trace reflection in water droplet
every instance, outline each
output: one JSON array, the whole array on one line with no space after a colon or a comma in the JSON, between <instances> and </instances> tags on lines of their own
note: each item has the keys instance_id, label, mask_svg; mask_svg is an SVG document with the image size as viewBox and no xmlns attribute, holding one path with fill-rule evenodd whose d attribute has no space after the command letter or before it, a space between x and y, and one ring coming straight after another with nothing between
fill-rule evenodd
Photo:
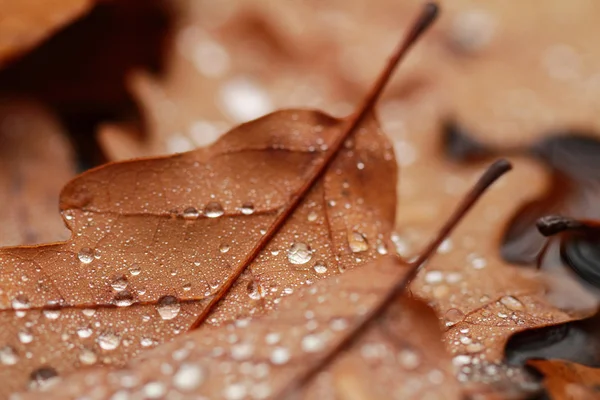
<instances>
[{"instance_id":1,"label":"reflection in water droplet","mask_svg":"<svg viewBox=\"0 0 600 400\"><path fill-rule=\"evenodd\" d=\"M141 268L136 264L134 264L129 270L129 271L132 276L136 276L140 274L141 272Z\"/></svg>"},{"instance_id":2,"label":"reflection in water droplet","mask_svg":"<svg viewBox=\"0 0 600 400\"><path fill-rule=\"evenodd\" d=\"M113 299L113 302L116 306L121 307L127 307L133 304L134 300L134 298L132 294L128 290L125 290L118 292Z\"/></svg>"},{"instance_id":3,"label":"reflection in water droplet","mask_svg":"<svg viewBox=\"0 0 600 400\"><path fill-rule=\"evenodd\" d=\"M254 213L255 209L253 204L249 203L244 203L240 209L240 211L245 215L250 215Z\"/></svg>"},{"instance_id":4,"label":"reflection in water droplet","mask_svg":"<svg viewBox=\"0 0 600 400\"><path fill-rule=\"evenodd\" d=\"M513 311L520 311L524 310L524 304L516 298L512 296L505 296L500 299L500 301L504 306Z\"/></svg>"},{"instance_id":5,"label":"reflection in water droplet","mask_svg":"<svg viewBox=\"0 0 600 400\"><path fill-rule=\"evenodd\" d=\"M450 308L444 315L445 323L446 326L452 326L459 322L463 320L464 316L464 313L458 309L454 308Z\"/></svg>"},{"instance_id":6,"label":"reflection in water droplet","mask_svg":"<svg viewBox=\"0 0 600 400\"><path fill-rule=\"evenodd\" d=\"M159 299L157 306L157 310L159 314L163 320L169 320L175 318L179 313L181 307L179 301L176 297L172 296L164 296Z\"/></svg>"},{"instance_id":7,"label":"reflection in water droplet","mask_svg":"<svg viewBox=\"0 0 600 400\"><path fill-rule=\"evenodd\" d=\"M224 243L222 243L219 248L219 251L222 253L226 253L230 250L230 246L228 244Z\"/></svg>"},{"instance_id":8,"label":"reflection in water droplet","mask_svg":"<svg viewBox=\"0 0 600 400\"><path fill-rule=\"evenodd\" d=\"M271 353L270 358L270 359L273 364L280 365L284 364L288 362L290 358L290 353L288 349L283 347L276 347L276 349L275 347Z\"/></svg>"},{"instance_id":9,"label":"reflection in water droplet","mask_svg":"<svg viewBox=\"0 0 600 400\"><path fill-rule=\"evenodd\" d=\"M17 296L13 298L12 303L11 301L12 308L16 310L27 309L30 307L29 300L25 295L17 295Z\"/></svg>"},{"instance_id":10,"label":"reflection in water droplet","mask_svg":"<svg viewBox=\"0 0 600 400\"><path fill-rule=\"evenodd\" d=\"M323 274L327 272L327 266L323 263L320 262L316 263L314 267L313 267L316 273L321 274Z\"/></svg>"},{"instance_id":11,"label":"reflection in water droplet","mask_svg":"<svg viewBox=\"0 0 600 400\"><path fill-rule=\"evenodd\" d=\"M225 213L220 203L216 202L211 202L206 205L206 206L204 210L204 213L207 217L212 218L216 218L221 216Z\"/></svg>"},{"instance_id":12,"label":"reflection in water droplet","mask_svg":"<svg viewBox=\"0 0 600 400\"><path fill-rule=\"evenodd\" d=\"M95 352L91 349L87 348L83 348L80 352L79 357L80 362L85 365L91 365L96 363L98 358Z\"/></svg>"},{"instance_id":13,"label":"reflection in water droplet","mask_svg":"<svg viewBox=\"0 0 600 400\"><path fill-rule=\"evenodd\" d=\"M11 346L5 346L1 348L0 349L0 363L3 365L13 365L17 363L19 359L19 357L15 349Z\"/></svg>"},{"instance_id":14,"label":"reflection in water droplet","mask_svg":"<svg viewBox=\"0 0 600 400\"><path fill-rule=\"evenodd\" d=\"M247 289L247 293L250 298L254 300L258 300L262 298L261 293L260 286L256 281L252 280L248 282L246 289Z\"/></svg>"},{"instance_id":15,"label":"reflection in water droplet","mask_svg":"<svg viewBox=\"0 0 600 400\"><path fill-rule=\"evenodd\" d=\"M354 231L348 233L348 241L351 251L355 253L362 252L368 250L368 244L365 236L361 233Z\"/></svg>"},{"instance_id":16,"label":"reflection in water droplet","mask_svg":"<svg viewBox=\"0 0 600 400\"><path fill-rule=\"evenodd\" d=\"M206 373L205 369L201 366L196 364L184 363L179 368L173 377L173 386L177 389L183 391L192 391L198 388L205 381L206 377Z\"/></svg>"},{"instance_id":17,"label":"reflection in water droplet","mask_svg":"<svg viewBox=\"0 0 600 400\"><path fill-rule=\"evenodd\" d=\"M91 263L94 259L94 253L92 249L87 247L83 247L85 248L81 248L78 254L78 258L82 264L87 264Z\"/></svg>"},{"instance_id":18,"label":"reflection in water droplet","mask_svg":"<svg viewBox=\"0 0 600 400\"><path fill-rule=\"evenodd\" d=\"M194 207L187 207L183 212L183 218L187 220L194 220L198 218L200 214L200 212Z\"/></svg>"},{"instance_id":19,"label":"reflection in water droplet","mask_svg":"<svg viewBox=\"0 0 600 400\"><path fill-rule=\"evenodd\" d=\"M46 388L58 381L58 373L54 368L50 367L42 367L33 371L30 375L30 381L28 387L31 389L37 389Z\"/></svg>"},{"instance_id":20,"label":"reflection in water droplet","mask_svg":"<svg viewBox=\"0 0 600 400\"><path fill-rule=\"evenodd\" d=\"M117 277L111 282L111 286L115 291L119 292L124 290L127 288L128 284L127 278L122 275Z\"/></svg>"},{"instance_id":21,"label":"reflection in water droplet","mask_svg":"<svg viewBox=\"0 0 600 400\"><path fill-rule=\"evenodd\" d=\"M101 333L97 339L97 342L102 349L110 351L115 349L119 346L121 339L117 334L112 331L108 330Z\"/></svg>"},{"instance_id":22,"label":"reflection in water droplet","mask_svg":"<svg viewBox=\"0 0 600 400\"><path fill-rule=\"evenodd\" d=\"M312 257L312 252L310 248L307 244L300 242L295 242L288 250L288 260L293 264L299 265L307 263Z\"/></svg>"}]
</instances>

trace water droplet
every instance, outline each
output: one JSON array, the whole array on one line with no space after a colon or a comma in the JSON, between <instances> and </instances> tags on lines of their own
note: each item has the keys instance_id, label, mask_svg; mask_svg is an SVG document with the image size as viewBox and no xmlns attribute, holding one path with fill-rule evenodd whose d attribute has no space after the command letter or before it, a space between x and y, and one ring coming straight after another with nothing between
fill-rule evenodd
<instances>
[{"instance_id":1,"label":"water droplet","mask_svg":"<svg viewBox=\"0 0 600 400\"><path fill-rule=\"evenodd\" d=\"M154 345L157 343L151 338L147 338L145 337L140 340L140 345L141 343L142 347L149 347Z\"/></svg>"},{"instance_id":2,"label":"water droplet","mask_svg":"<svg viewBox=\"0 0 600 400\"><path fill-rule=\"evenodd\" d=\"M357 161L357 169L359 170L363 170L365 168L365 164L363 162L359 161L358 163Z\"/></svg>"},{"instance_id":3,"label":"water droplet","mask_svg":"<svg viewBox=\"0 0 600 400\"><path fill-rule=\"evenodd\" d=\"M235 383L227 386L224 391L224 397L228 400L241 400L247 397L247 389L243 384L239 383Z\"/></svg>"},{"instance_id":4,"label":"water droplet","mask_svg":"<svg viewBox=\"0 0 600 400\"><path fill-rule=\"evenodd\" d=\"M290 359L290 353L288 349L283 347L278 347L274 348L272 352L271 351L270 359L273 364L280 365L287 363Z\"/></svg>"},{"instance_id":5,"label":"water droplet","mask_svg":"<svg viewBox=\"0 0 600 400\"><path fill-rule=\"evenodd\" d=\"M247 289L247 293L250 298L254 300L260 300L262 296L261 295L260 285L259 285L256 281L252 280L248 282L246 289Z\"/></svg>"},{"instance_id":6,"label":"water droplet","mask_svg":"<svg viewBox=\"0 0 600 400\"><path fill-rule=\"evenodd\" d=\"M405 369L409 370L413 370L421 364L421 360L419 355L416 351L409 349L404 349L398 353L398 361Z\"/></svg>"},{"instance_id":7,"label":"water droplet","mask_svg":"<svg viewBox=\"0 0 600 400\"><path fill-rule=\"evenodd\" d=\"M95 309L85 308L87 309L83 309L82 312L85 316L90 317L94 315L95 315L96 311Z\"/></svg>"},{"instance_id":8,"label":"water droplet","mask_svg":"<svg viewBox=\"0 0 600 400\"><path fill-rule=\"evenodd\" d=\"M458 309L454 308L450 308L444 315L445 325L449 327L454 325L459 322L463 320L464 316L464 313Z\"/></svg>"},{"instance_id":9,"label":"water droplet","mask_svg":"<svg viewBox=\"0 0 600 400\"><path fill-rule=\"evenodd\" d=\"M53 309L55 310L49 309L43 311L43 315L48 319L51 320L55 320L59 318L61 314L61 311L58 309Z\"/></svg>"},{"instance_id":10,"label":"water droplet","mask_svg":"<svg viewBox=\"0 0 600 400\"><path fill-rule=\"evenodd\" d=\"M308 214L307 219L309 222L313 222L317 220L318 216L318 214L314 211L312 211Z\"/></svg>"},{"instance_id":11,"label":"water droplet","mask_svg":"<svg viewBox=\"0 0 600 400\"><path fill-rule=\"evenodd\" d=\"M96 363L98 358L96 353L91 349L87 348L83 348L80 352L79 357L80 362L85 365L91 365Z\"/></svg>"},{"instance_id":12,"label":"water droplet","mask_svg":"<svg viewBox=\"0 0 600 400\"><path fill-rule=\"evenodd\" d=\"M177 389L183 391L192 391L196 389L205 381L206 375L206 371L202 366L194 364L184 363L179 368L173 377L173 386Z\"/></svg>"},{"instance_id":13,"label":"water droplet","mask_svg":"<svg viewBox=\"0 0 600 400\"><path fill-rule=\"evenodd\" d=\"M1 348L0 349L0 363L4 365L13 365L17 363L19 359L19 357L15 349L11 346L5 346Z\"/></svg>"},{"instance_id":14,"label":"water droplet","mask_svg":"<svg viewBox=\"0 0 600 400\"><path fill-rule=\"evenodd\" d=\"M183 285L183 290L186 291L190 291L192 287L192 284L188 282Z\"/></svg>"},{"instance_id":15,"label":"water droplet","mask_svg":"<svg viewBox=\"0 0 600 400\"><path fill-rule=\"evenodd\" d=\"M312 256L312 251L308 245L304 243L300 242L295 242L288 250L288 260L293 264L299 265L304 264L311 260Z\"/></svg>"},{"instance_id":16,"label":"water droplet","mask_svg":"<svg viewBox=\"0 0 600 400\"><path fill-rule=\"evenodd\" d=\"M20 342L25 344L30 343L33 341L33 336L32 332L28 329L24 328L19 331L17 335Z\"/></svg>"},{"instance_id":17,"label":"water droplet","mask_svg":"<svg viewBox=\"0 0 600 400\"><path fill-rule=\"evenodd\" d=\"M301 344L302 349L306 352L316 352L322 350L325 346L325 342L319 335L315 334L311 334L306 336L302 339Z\"/></svg>"},{"instance_id":18,"label":"water droplet","mask_svg":"<svg viewBox=\"0 0 600 400\"><path fill-rule=\"evenodd\" d=\"M457 367L463 366L471 363L472 359L471 360L471 356L465 355L456 355L452 360L453 365Z\"/></svg>"},{"instance_id":19,"label":"water droplet","mask_svg":"<svg viewBox=\"0 0 600 400\"><path fill-rule=\"evenodd\" d=\"M467 256L467 260L471 265L474 269L482 269L486 267L487 265L487 261L482 257L474 253L472 253Z\"/></svg>"},{"instance_id":20,"label":"water droplet","mask_svg":"<svg viewBox=\"0 0 600 400\"><path fill-rule=\"evenodd\" d=\"M116 349L120 345L121 338L112 331L108 330L101 333L99 337L97 338L97 342L101 348L108 351Z\"/></svg>"},{"instance_id":21,"label":"water droplet","mask_svg":"<svg viewBox=\"0 0 600 400\"><path fill-rule=\"evenodd\" d=\"M362 252L368 250L368 244L365 236L361 233L354 231L348 233L348 241L351 251L355 253Z\"/></svg>"},{"instance_id":22,"label":"water droplet","mask_svg":"<svg viewBox=\"0 0 600 400\"><path fill-rule=\"evenodd\" d=\"M437 250L438 253L443 254L449 253L452 249L453 247L452 240L448 238L441 243Z\"/></svg>"},{"instance_id":23,"label":"water droplet","mask_svg":"<svg viewBox=\"0 0 600 400\"><path fill-rule=\"evenodd\" d=\"M442 272L440 271L432 270L434 271L427 271L424 278L425 278L425 282L429 284L434 284L441 283L443 280L444 276Z\"/></svg>"},{"instance_id":24,"label":"water droplet","mask_svg":"<svg viewBox=\"0 0 600 400\"><path fill-rule=\"evenodd\" d=\"M58 373L54 368L50 367L42 367L33 371L30 375L30 381L28 385L30 389L37 389L46 388L51 385L58 381Z\"/></svg>"},{"instance_id":25,"label":"water droplet","mask_svg":"<svg viewBox=\"0 0 600 400\"><path fill-rule=\"evenodd\" d=\"M378 254L383 255L384 255L388 254L388 250L384 242L380 240L380 241L377 242L377 250Z\"/></svg>"},{"instance_id":26,"label":"water droplet","mask_svg":"<svg viewBox=\"0 0 600 400\"><path fill-rule=\"evenodd\" d=\"M500 299L500 301L504 306L513 311L520 311L524 310L524 306L523 303L516 298L512 296L505 296Z\"/></svg>"},{"instance_id":27,"label":"water droplet","mask_svg":"<svg viewBox=\"0 0 600 400\"><path fill-rule=\"evenodd\" d=\"M164 398L166 391L165 385L161 382L156 381L152 381L145 384L143 388L143 393L144 391L145 398L152 399L157 399Z\"/></svg>"},{"instance_id":28,"label":"water droplet","mask_svg":"<svg viewBox=\"0 0 600 400\"><path fill-rule=\"evenodd\" d=\"M175 318L179 313L181 307L179 301L176 297L172 296L164 296L159 299L157 306L157 310L159 314L163 320L169 320Z\"/></svg>"},{"instance_id":29,"label":"water droplet","mask_svg":"<svg viewBox=\"0 0 600 400\"><path fill-rule=\"evenodd\" d=\"M77 329L77 335L81 338L87 338L91 336L93 332L90 326L86 327L82 327Z\"/></svg>"},{"instance_id":30,"label":"water droplet","mask_svg":"<svg viewBox=\"0 0 600 400\"><path fill-rule=\"evenodd\" d=\"M134 264L129 270L129 271L132 276L136 276L140 274L141 272L141 268L136 264Z\"/></svg>"},{"instance_id":31,"label":"water droplet","mask_svg":"<svg viewBox=\"0 0 600 400\"><path fill-rule=\"evenodd\" d=\"M200 212L194 207L187 207L183 212L183 218L187 220L194 220L198 218L200 214Z\"/></svg>"},{"instance_id":32,"label":"water droplet","mask_svg":"<svg viewBox=\"0 0 600 400\"><path fill-rule=\"evenodd\" d=\"M244 203L240 209L240 211L245 215L250 215L254 213L255 209L253 204L249 203Z\"/></svg>"},{"instance_id":33,"label":"water droplet","mask_svg":"<svg viewBox=\"0 0 600 400\"><path fill-rule=\"evenodd\" d=\"M206 205L206 206L204 210L204 213L207 217L212 218L216 218L221 216L225 213L220 203L216 202L211 202Z\"/></svg>"},{"instance_id":34,"label":"water droplet","mask_svg":"<svg viewBox=\"0 0 600 400\"><path fill-rule=\"evenodd\" d=\"M124 290L127 288L128 284L127 278L125 276L121 275L122 276L117 277L111 282L111 286L115 291L119 292Z\"/></svg>"},{"instance_id":35,"label":"water droplet","mask_svg":"<svg viewBox=\"0 0 600 400\"><path fill-rule=\"evenodd\" d=\"M116 306L121 307L127 307L133 304L134 300L134 298L130 291L125 290L117 293L113 299L113 302Z\"/></svg>"},{"instance_id":36,"label":"water droplet","mask_svg":"<svg viewBox=\"0 0 600 400\"><path fill-rule=\"evenodd\" d=\"M472 353L478 352L482 351L485 347L482 343L478 342L475 342L468 344L466 347L467 352Z\"/></svg>"},{"instance_id":37,"label":"water droplet","mask_svg":"<svg viewBox=\"0 0 600 400\"><path fill-rule=\"evenodd\" d=\"M87 264L91 263L94 259L94 253L92 249L87 247L81 248L78 254L78 258L82 264Z\"/></svg>"},{"instance_id":38,"label":"water droplet","mask_svg":"<svg viewBox=\"0 0 600 400\"><path fill-rule=\"evenodd\" d=\"M248 343L240 343L233 345L231 349L231 355L233 359L238 360L245 360L251 357L253 353L254 349L252 345Z\"/></svg>"},{"instance_id":39,"label":"water droplet","mask_svg":"<svg viewBox=\"0 0 600 400\"><path fill-rule=\"evenodd\" d=\"M265 342L270 345L271 345L275 344L279 342L281 338L281 334L276 332L270 332L272 333L268 333L265 337Z\"/></svg>"},{"instance_id":40,"label":"water droplet","mask_svg":"<svg viewBox=\"0 0 600 400\"><path fill-rule=\"evenodd\" d=\"M334 318L330 323L331 329L335 331L340 331L344 330L348 328L348 322L343 318Z\"/></svg>"},{"instance_id":41,"label":"water droplet","mask_svg":"<svg viewBox=\"0 0 600 400\"><path fill-rule=\"evenodd\" d=\"M219 251L222 253L226 253L230 250L230 246L228 244L224 243L222 243L219 248Z\"/></svg>"},{"instance_id":42,"label":"water droplet","mask_svg":"<svg viewBox=\"0 0 600 400\"><path fill-rule=\"evenodd\" d=\"M315 272L319 274L323 274L327 272L327 266L324 264L319 262L313 267L315 271Z\"/></svg>"},{"instance_id":43,"label":"water droplet","mask_svg":"<svg viewBox=\"0 0 600 400\"><path fill-rule=\"evenodd\" d=\"M16 310L27 309L30 307L29 300L25 295L17 295L17 296L13 298L12 303L11 301L12 308Z\"/></svg>"}]
</instances>

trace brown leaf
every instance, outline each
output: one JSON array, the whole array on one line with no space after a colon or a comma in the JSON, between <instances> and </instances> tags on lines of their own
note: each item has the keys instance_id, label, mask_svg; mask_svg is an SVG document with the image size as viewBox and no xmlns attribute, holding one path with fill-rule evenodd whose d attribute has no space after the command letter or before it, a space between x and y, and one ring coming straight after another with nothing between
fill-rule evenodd
<instances>
[{"instance_id":1,"label":"brown leaf","mask_svg":"<svg viewBox=\"0 0 600 400\"><path fill-rule=\"evenodd\" d=\"M541 372L544 376L544 383L550 395L552 400L567 400L600 399L600 393L598 388L600 387L600 369L588 367L578 364L560 360L532 360L527 363Z\"/></svg>"},{"instance_id":2,"label":"brown leaf","mask_svg":"<svg viewBox=\"0 0 600 400\"><path fill-rule=\"evenodd\" d=\"M146 353L142 357L130 362L126 369L115 371L98 368L71 376L48 392L28 395L24 398L67 399L93 393L93 399L107 399L113 396L155 398L169 396L187 398L204 397L213 399L270 398L284 398L284 393L301 393L301 398L343 399L374 399L399 398L408 400L429 398L461 399L461 391L455 379L449 357L443 347L437 318L431 309L418 300L398 297L386 313L371 323L367 329L357 334L357 324L371 313L386 292L409 271L407 266L399 263L397 258L388 256L366 266L303 288L284 300L275 312L257 319L241 319L214 329L206 327ZM336 355L331 363L325 364L327 356L344 337L357 336L347 349ZM320 366L321 374L302 380L308 371Z\"/></svg>"},{"instance_id":3,"label":"brown leaf","mask_svg":"<svg viewBox=\"0 0 600 400\"><path fill-rule=\"evenodd\" d=\"M41 105L29 100L10 98L2 98L0 103L0 187L5 188L0 193L0 244L5 246L12 245L59 241L68 238L68 233L63 222L56 212L58 208L58 195L62 187L75 173L75 163L70 144L64 135L64 131L54 115Z\"/></svg>"},{"instance_id":4,"label":"brown leaf","mask_svg":"<svg viewBox=\"0 0 600 400\"><path fill-rule=\"evenodd\" d=\"M0 66L21 53L27 50L46 38L55 31L92 8L93 0L21 0L17 1L3 0L0 3L0 40Z\"/></svg>"}]
</instances>

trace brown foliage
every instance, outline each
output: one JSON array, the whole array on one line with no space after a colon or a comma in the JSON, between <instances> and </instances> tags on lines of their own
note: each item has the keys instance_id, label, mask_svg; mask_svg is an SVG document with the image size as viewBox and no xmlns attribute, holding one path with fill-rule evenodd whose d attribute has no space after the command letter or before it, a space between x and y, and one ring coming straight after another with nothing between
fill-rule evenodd
<instances>
[{"instance_id":1,"label":"brown foliage","mask_svg":"<svg viewBox=\"0 0 600 400\"><path fill-rule=\"evenodd\" d=\"M562 360L532 360L527 363L541 372L544 376L544 383L552 399L553 400L567 400L600 399L600 394L598 390L600 386L600 370L596 368L592 368Z\"/></svg>"}]
</instances>

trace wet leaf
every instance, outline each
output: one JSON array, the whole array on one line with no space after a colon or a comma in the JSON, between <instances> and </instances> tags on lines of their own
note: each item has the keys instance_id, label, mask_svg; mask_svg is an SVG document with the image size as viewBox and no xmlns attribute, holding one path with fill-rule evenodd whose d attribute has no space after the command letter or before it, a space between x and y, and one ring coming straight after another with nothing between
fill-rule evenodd
<instances>
[{"instance_id":1,"label":"wet leaf","mask_svg":"<svg viewBox=\"0 0 600 400\"><path fill-rule=\"evenodd\" d=\"M0 101L0 187L4 188L0 193L0 244L4 246L22 244L31 244L63 240L68 237L68 232L57 212L58 206L58 195L62 187L75 173L74 155L63 128L49 110L34 101L4 97Z\"/></svg>"},{"instance_id":2,"label":"wet leaf","mask_svg":"<svg viewBox=\"0 0 600 400\"><path fill-rule=\"evenodd\" d=\"M91 8L93 0L22 0L18 1L4 0L0 2L0 13L2 17L0 21L0 66L11 59L29 49L72 20L78 17Z\"/></svg>"},{"instance_id":3,"label":"wet leaf","mask_svg":"<svg viewBox=\"0 0 600 400\"><path fill-rule=\"evenodd\" d=\"M544 376L544 382L546 389L552 400L561 400L600 399L600 370L569 362L560 360L531 360L528 364L541 372Z\"/></svg>"},{"instance_id":4,"label":"wet leaf","mask_svg":"<svg viewBox=\"0 0 600 400\"><path fill-rule=\"evenodd\" d=\"M124 370L114 371L99 369L71 376L54 389L43 394L43 398L75 398L93 390L96 399L114 396L177 396L233 399L250 398L284 398L284 394L301 393L301 398L354 398L358 399L387 398L417 399L428 398L459 399L462 391L454 377L449 357L443 347L438 319L430 308L415 299L396 298L388 311L357 336L347 349L337 350L334 360L325 359L345 337L356 334L356 325L371 313L381 298L409 269L388 255L379 261L336 277L332 277L300 290L282 301L278 309L267 316L252 320L242 319L214 329L206 327L146 353L142 357L131 362ZM315 376L309 372L318 367L321 372ZM24 398L36 398L40 395L32 394Z\"/></svg>"}]
</instances>

